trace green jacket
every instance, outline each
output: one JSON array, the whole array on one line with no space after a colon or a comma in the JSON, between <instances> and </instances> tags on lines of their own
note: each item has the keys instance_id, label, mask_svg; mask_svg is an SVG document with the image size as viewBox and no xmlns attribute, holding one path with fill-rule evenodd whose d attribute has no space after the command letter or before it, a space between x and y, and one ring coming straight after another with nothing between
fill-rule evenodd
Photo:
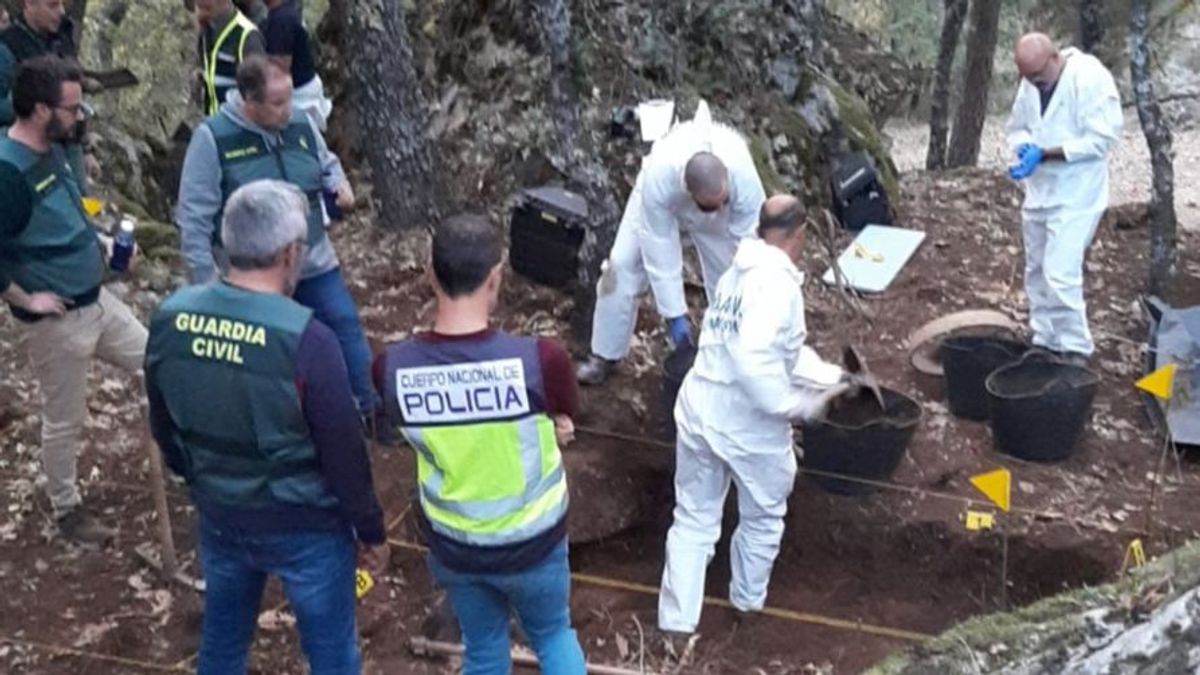
<instances>
[{"instance_id":1,"label":"green jacket","mask_svg":"<svg viewBox=\"0 0 1200 675\"><path fill-rule=\"evenodd\" d=\"M305 114L297 111L288 126L279 133L279 143L270 146L262 135L238 125L222 113L205 121L213 133L217 147L222 179L222 203L226 203L234 191L244 185L258 180L271 179L281 180L295 185L303 191L308 201L307 228L307 244L313 247L326 236L322 206L322 167L314 131ZM214 243L220 243L220 225L223 209L214 222Z\"/></svg>"},{"instance_id":2,"label":"green jacket","mask_svg":"<svg viewBox=\"0 0 1200 675\"><path fill-rule=\"evenodd\" d=\"M49 153L39 154L23 144L3 136L0 140L0 290L14 282L27 292L51 291L74 302L76 307L96 300L104 272L104 257L94 229L82 207L79 183L69 167L64 150L55 144ZM14 314L21 318L31 318L14 308Z\"/></svg>"},{"instance_id":3,"label":"green jacket","mask_svg":"<svg viewBox=\"0 0 1200 675\"><path fill-rule=\"evenodd\" d=\"M205 499L230 508L265 509L282 506L334 507L338 504L320 472L295 381L295 358L300 339L312 318L312 311L283 296L251 292L221 283L184 288L167 299L152 318L146 361L147 377L154 379L176 428L176 445L183 450L184 475L192 489Z\"/></svg>"}]
</instances>

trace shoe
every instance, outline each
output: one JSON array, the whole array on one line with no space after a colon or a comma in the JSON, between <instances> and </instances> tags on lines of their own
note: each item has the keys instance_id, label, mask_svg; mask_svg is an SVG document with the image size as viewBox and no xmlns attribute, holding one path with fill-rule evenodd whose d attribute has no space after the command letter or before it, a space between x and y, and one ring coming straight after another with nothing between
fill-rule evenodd
<instances>
[{"instance_id":1,"label":"shoe","mask_svg":"<svg viewBox=\"0 0 1200 675\"><path fill-rule=\"evenodd\" d=\"M694 648L693 640L698 637L695 633L679 631L660 629L663 649L666 655L680 665L690 658Z\"/></svg>"},{"instance_id":2,"label":"shoe","mask_svg":"<svg viewBox=\"0 0 1200 675\"><path fill-rule=\"evenodd\" d=\"M57 526L62 536L66 539L80 545L101 546L114 538L118 534L116 530L105 525L92 514L81 506L78 506L56 519Z\"/></svg>"},{"instance_id":3,"label":"shoe","mask_svg":"<svg viewBox=\"0 0 1200 675\"><path fill-rule=\"evenodd\" d=\"M615 366L616 362L605 359L592 353L589 358L578 366L576 372L579 383L592 386L601 384L605 381L612 370Z\"/></svg>"},{"instance_id":4,"label":"shoe","mask_svg":"<svg viewBox=\"0 0 1200 675\"><path fill-rule=\"evenodd\" d=\"M1077 352L1056 350L1045 347L1035 346L1028 351L1031 353L1037 353L1052 361L1065 364L1084 368L1088 368L1090 364L1090 356Z\"/></svg>"},{"instance_id":5,"label":"shoe","mask_svg":"<svg viewBox=\"0 0 1200 675\"><path fill-rule=\"evenodd\" d=\"M1054 358L1061 363L1084 368L1088 368L1090 364L1090 357L1084 354L1078 352L1062 351L1055 351Z\"/></svg>"},{"instance_id":6,"label":"shoe","mask_svg":"<svg viewBox=\"0 0 1200 675\"><path fill-rule=\"evenodd\" d=\"M761 611L755 610L745 610L734 607L734 624L736 628L740 628L747 629L752 627L758 623L762 616Z\"/></svg>"}]
</instances>

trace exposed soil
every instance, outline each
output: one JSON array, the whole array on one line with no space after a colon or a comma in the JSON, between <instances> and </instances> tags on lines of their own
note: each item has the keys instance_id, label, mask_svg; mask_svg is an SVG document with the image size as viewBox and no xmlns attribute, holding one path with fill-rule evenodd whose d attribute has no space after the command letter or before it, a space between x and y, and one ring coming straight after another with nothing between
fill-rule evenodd
<instances>
[{"instance_id":1,"label":"exposed soil","mask_svg":"<svg viewBox=\"0 0 1200 675\"><path fill-rule=\"evenodd\" d=\"M1114 578L1128 540L1141 534L1154 554L1195 535L1200 526L1200 469L1186 460L1160 491L1157 510L1147 511L1159 446L1131 384L1141 370L1146 328L1134 304L1145 273L1146 230L1104 228L1091 252L1086 282L1100 350L1093 366L1103 378L1084 437L1068 461L1047 465L1022 462L994 453L987 425L953 418L947 411L939 380L918 374L908 365L903 340L912 329L946 312L969 307L998 307L1024 318L1017 195L1008 182L983 171L939 176L909 175L900 205L902 224L929 232L927 241L886 294L860 301L869 318L850 310L839 294L814 281L826 266L816 241L806 286L810 339L819 352L833 359L847 342L857 345L882 383L920 401L925 416L892 480L907 489L883 489L855 498L828 494L807 477L798 478L768 602L771 607L917 632L936 632L962 619L1001 607L1001 529L1008 534L1008 603L1023 604L1060 590ZM87 502L122 527L118 544L100 553L73 549L56 541L37 477L37 404L11 318L0 319L0 448L0 671L15 673L132 673L141 667L50 652L29 642L186 668L199 642L200 596L162 584L138 559L133 547L154 537L135 387L107 366L95 368L89 404L92 414L80 472ZM646 303L634 352L607 386L585 391L578 443L567 451L573 491L573 533L586 540L631 524L619 534L573 548L573 567L580 573L656 587L672 508L670 451L658 364L664 356L662 328ZM767 615L739 622L730 609L707 607L685 673L746 673L857 672L907 641ZM452 620L442 615L420 552L397 546L392 571L361 603L360 623L369 673L453 673L454 662L417 660L408 653L407 639L424 634L453 639ZM420 249L350 224L337 233L339 250L372 338L383 343L405 337L430 318L431 303L422 278ZM655 627L655 596L581 581L574 586L573 615L589 655L594 661L659 670L674 663ZM565 335L567 303L560 293L511 279L503 298L500 324L509 330ZM251 660L257 673L303 673L298 642L280 603L279 589L270 587ZM397 542L418 542L409 509L415 472L407 450L376 452L376 479ZM1015 513L999 517L1000 530L971 534L960 523L968 498L978 497L967 478L1002 465L1013 469ZM725 597L728 583L728 532L737 518L731 497L726 529L708 576L709 595ZM1184 234L1180 305L1200 302L1194 235ZM187 495L172 487L175 532L181 552L193 551ZM158 299L137 281L123 291L143 313ZM636 440L596 436L595 431L622 434Z\"/></svg>"}]
</instances>

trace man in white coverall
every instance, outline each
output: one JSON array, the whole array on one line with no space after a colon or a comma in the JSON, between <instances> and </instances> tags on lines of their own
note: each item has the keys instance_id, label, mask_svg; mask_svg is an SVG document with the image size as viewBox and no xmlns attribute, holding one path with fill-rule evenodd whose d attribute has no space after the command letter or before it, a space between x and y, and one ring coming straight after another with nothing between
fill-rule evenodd
<instances>
[{"instance_id":1,"label":"man in white coverall","mask_svg":"<svg viewBox=\"0 0 1200 675\"><path fill-rule=\"evenodd\" d=\"M681 231L689 233L698 251L708 301L711 305L717 281L729 266L740 239L751 236L765 194L746 141L735 130L712 121L706 103L701 103L693 120L677 126L657 142L643 164L628 202L598 288L594 316L590 358L578 367L577 376L582 384L599 384L629 351L641 295L649 284L660 315L666 319L672 342L676 345L692 339L684 293Z\"/></svg>"},{"instance_id":2,"label":"man in white coverall","mask_svg":"<svg viewBox=\"0 0 1200 675\"><path fill-rule=\"evenodd\" d=\"M1022 78L1007 129L1008 142L1019 160L1010 170L1011 177L1024 182L1026 195L1022 211L1026 263L1025 278L1034 344L1052 351L1070 361L1083 365L1095 349L1088 325L1083 290L1083 260L1109 199L1107 156L1120 136L1123 119L1119 95L1112 76L1099 60L1072 47L1059 51L1049 37L1038 32L1025 35L1015 45L1016 62Z\"/></svg>"},{"instance_id":3,"label":"man in white coverall","mask_svg":"<svg viewBox=\"0 0 1200 675\"><path fill-rule=\"evenodd\" d=\"M703 322L695 364L683 382L674 413L677 426L674 522L668 534L657 621L663 631L693 633L700 618L707 568L720 535L724 502L732 480L737 486L739 521L732 538L730 602L740 611L758 611L764 607L770 573L780 545L787 503L797 470L792 441L792 423L821 415L828 403L853 385L840 367L825 362L804 344L806 335L802 289L803 275L797 268L805 241L805 211L798 199L777 194L763 204L757 238L743 239L730 268L720 280Z\"/></svg>"}]
</instances>

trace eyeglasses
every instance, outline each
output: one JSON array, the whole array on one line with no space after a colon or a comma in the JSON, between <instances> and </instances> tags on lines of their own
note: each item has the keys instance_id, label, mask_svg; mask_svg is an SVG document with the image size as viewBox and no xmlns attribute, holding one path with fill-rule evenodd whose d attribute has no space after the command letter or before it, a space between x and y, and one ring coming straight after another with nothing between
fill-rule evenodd
<instances>
[{"instance_id":1,"label":"eyeglasses","mask_svg":"<svg viewBox=\"0 0 1200 675\"><path fill-rule=\"evenodd\" d=\"M81 118L88 119L94 114L94 109L85 102L80 102L70 106L54 105L53 109L67 112L71 116L75 118Z\"/></svg>"}]
</instances>

